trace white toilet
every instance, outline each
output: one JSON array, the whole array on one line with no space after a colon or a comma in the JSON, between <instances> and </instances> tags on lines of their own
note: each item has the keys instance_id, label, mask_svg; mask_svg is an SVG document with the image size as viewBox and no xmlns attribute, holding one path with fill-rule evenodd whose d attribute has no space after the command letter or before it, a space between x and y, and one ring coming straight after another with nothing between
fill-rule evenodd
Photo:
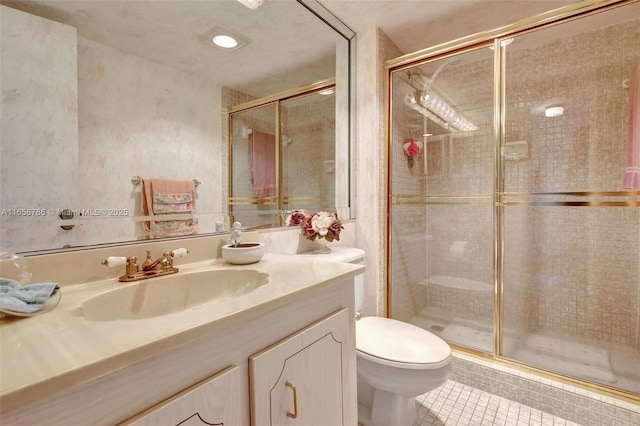
<instances>
[{"instance_id":1,"label":"white toilet","mask_svg":"<svg viewBox=\"0 0 640 426\"><path fill-rule=\"evenodd\" d=\"M358 421L364 426L411 426L416 419L415 398L446 383L451 368L452 358L451 349L448 344L437 336L417 326L384 317L362 317L356 321L356 337L358 384ZM358 264L364 261L364 251L356 248L334 247L330 254L314 255L335 261ZM355 302L357 313L362 308L364 283L364 275L355 278Z\"/></svg>"}]
</instances>

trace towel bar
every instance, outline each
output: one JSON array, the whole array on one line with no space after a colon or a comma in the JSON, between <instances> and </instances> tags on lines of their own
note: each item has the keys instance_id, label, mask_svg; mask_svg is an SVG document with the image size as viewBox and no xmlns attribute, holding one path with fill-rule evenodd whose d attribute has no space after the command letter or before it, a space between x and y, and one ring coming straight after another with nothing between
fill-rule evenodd
<instances>
[{"instance_id":1,"label":"towel bar","mask_svg":"<svg viewBox=\"0 0 640 426\"><path fill-rule=\"evenodd\" d=\"M139 186L142 184L143 178L139 176L133 176L131 180L131 183L135 186ZM202 182L196 179L193 179L193 181L195 185L196 189L201 183Z\"/></svg>"}]
</instances>

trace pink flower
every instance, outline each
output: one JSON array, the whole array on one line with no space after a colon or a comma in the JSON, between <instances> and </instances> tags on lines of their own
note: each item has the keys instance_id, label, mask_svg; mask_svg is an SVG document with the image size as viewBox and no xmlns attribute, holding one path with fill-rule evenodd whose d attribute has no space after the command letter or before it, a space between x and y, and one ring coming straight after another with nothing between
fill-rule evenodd
<instances>
[{"instance_id":1,"label":"pink flower","mask_svg":"<svg viewBox=\"0 0 640 426\"><path fill-rule=\"evenodd\" d=\"M288 219L288 226L292 226L301 225L304 220L307 216L306 211L302 210L294 210L291 214Z\"/></svg>"},{"instance_id":2,"label":"pink flower","mask_svg":"<svg viewBox=\"0 0 640 426\"><path fill-rule=\"evenodd\" d=\"M328 234L324 237L329 241L333 241L334 240L339 241L339 237L340 233L344 228L344 227L341 222L336 215L335 220L331 225L328 230Z\"/></svg>"},{"instance_id":3,"label":"pink flower","mask_svg":"<svg viewBox=\"0 0 640 426\"><path fill-rule=\"evenodd\" d=\"M416 140L412 138L405 140L403 147L405 152L408 156L415 156L419 154L421 150L421 143L420 143Z\"/></svg>"},{"instance_id":4,"label":"pink flower","mask_svg":"<svg viewBox=\"0 0 640 426\"><path fill-rule=\"evenodd\" d=\"M307 238L311 240L314 240L317 234L312 225L312 216L305 216L303 220L300 224L302 228L303 235Z\"/></svg>"}]
</instances>

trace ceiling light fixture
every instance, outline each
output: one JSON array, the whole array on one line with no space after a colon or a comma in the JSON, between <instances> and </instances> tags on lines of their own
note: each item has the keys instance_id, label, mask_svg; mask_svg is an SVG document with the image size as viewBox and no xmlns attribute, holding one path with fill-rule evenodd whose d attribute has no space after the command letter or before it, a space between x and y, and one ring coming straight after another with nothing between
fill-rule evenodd
<instances>
[{"instance_id":1,"label":"ceiling light fixture","mask_svg":"<svg viewBox=\"0 0 640 426\"><path fill-rule=\"evenodd\" d=\"M242 4L250 9L254 10L260 7L264 1L265 0L237 0Z\"/></svg>"},{"instance_id":2,"label":"ceiling light fixture","mask_svg":"<svg viewBox=\"0 0 640 426\"><path fill-rule=\"evenodd\" d=\"M199 36L200 40L208 44L229 52L234 51L250 43L250 39L236 32L223 27L219 25L216 25L205 33Z\"/></svg>"},{"instance_id":3,"label":"ceiling light fixture","mask_svg":"<svg viewBox=\"0 0 640 426\"><path fill-rule=\"evenodd\" d=\"M238 44L237 40L231 36L220 34L221 35L217 35L212 38L212 42L216 45L220 47L230 49L236 47Z\"/></svg>"},{"instance_id":4,"label":"ceiling light fixture","mask_svg":"<svg viewBox=\"0 0 640 426\"><path fill-rule=\"evenodd\" d=\"M405 104L448 130L465 132L468 131L476 131L478 127L459 113L445 101L431 90L427 91L416 90L413 94L410 93L405 96Z\"/></svg>"},{"instance_id":5,"label":"ceiling light fixture","mask_svg":"<svg viewBox=\"0 0 640 426\"><path fill-rule=\"evenodd\" d=\"M554 107L549 107L545 109L545 116L548 117L557 117L563 115L564 109L562 106L552 106Z\"/></svg>"}]
</instances>

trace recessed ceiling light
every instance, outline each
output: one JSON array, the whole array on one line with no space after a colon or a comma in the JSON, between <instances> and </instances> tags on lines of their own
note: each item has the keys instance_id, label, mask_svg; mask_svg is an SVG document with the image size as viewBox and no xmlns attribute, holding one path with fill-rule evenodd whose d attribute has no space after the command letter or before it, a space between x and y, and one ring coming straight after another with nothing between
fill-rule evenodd
<instances>
[{"instance_id":1,"label":"recessed ceiling light","mask_svg":"<svg viewBox=\"0 0 640 426\"><path fill-rule=\"evenodd\" d=\"M253 10L254 10L260 7L262 4L264 0L237 0L241 3L247 7Z\"/></svg>"},{"instance_id":2,"label":"recessed ceiling light","mask_svg":"<svg viewBox=\"0 0 640 426\"><path fill-rule=\"evenodd\" d=\"M235 47L238 45L238 41L234 38L233 37L228 35L220 34L221 35L217 35L212 38L212 42L216 45L220 47L230 49Z\"/></svg>"},{"instance_id":3,"label":"recessed ceiling light","mask_svg":"<svg viewBox=\"0 0 640 426\"><path fill-rule=\"evenodd\" d=\"M250 39L234 31L216 24L213 28L198 37L200 40L208 44L229 52L234 51L250 43Z\"/></svg>"},{"instance_id":4,"label":"recessed ceiling light","mask_svg":"<svg viewBox=\"0 0 640 426\"><path fill-rule=\"evenodd\" d=\"M560 106L555 106L553 107L549 107L545 109L545 116L548 117L557 117L563 115L564 108Z\"/></svg>"},{"instance_id":5,"label":"recessed ceiling light","mask_svg":"<svg viewBox=\"0 0 640 426\"><path fill-rule=\"evenodd\" d=\"M335 93L335 90L332 88L327 88L329 89L324 89L319 91L318 94L323 95L331 95Z\"/></svg>"}]
</instances>

